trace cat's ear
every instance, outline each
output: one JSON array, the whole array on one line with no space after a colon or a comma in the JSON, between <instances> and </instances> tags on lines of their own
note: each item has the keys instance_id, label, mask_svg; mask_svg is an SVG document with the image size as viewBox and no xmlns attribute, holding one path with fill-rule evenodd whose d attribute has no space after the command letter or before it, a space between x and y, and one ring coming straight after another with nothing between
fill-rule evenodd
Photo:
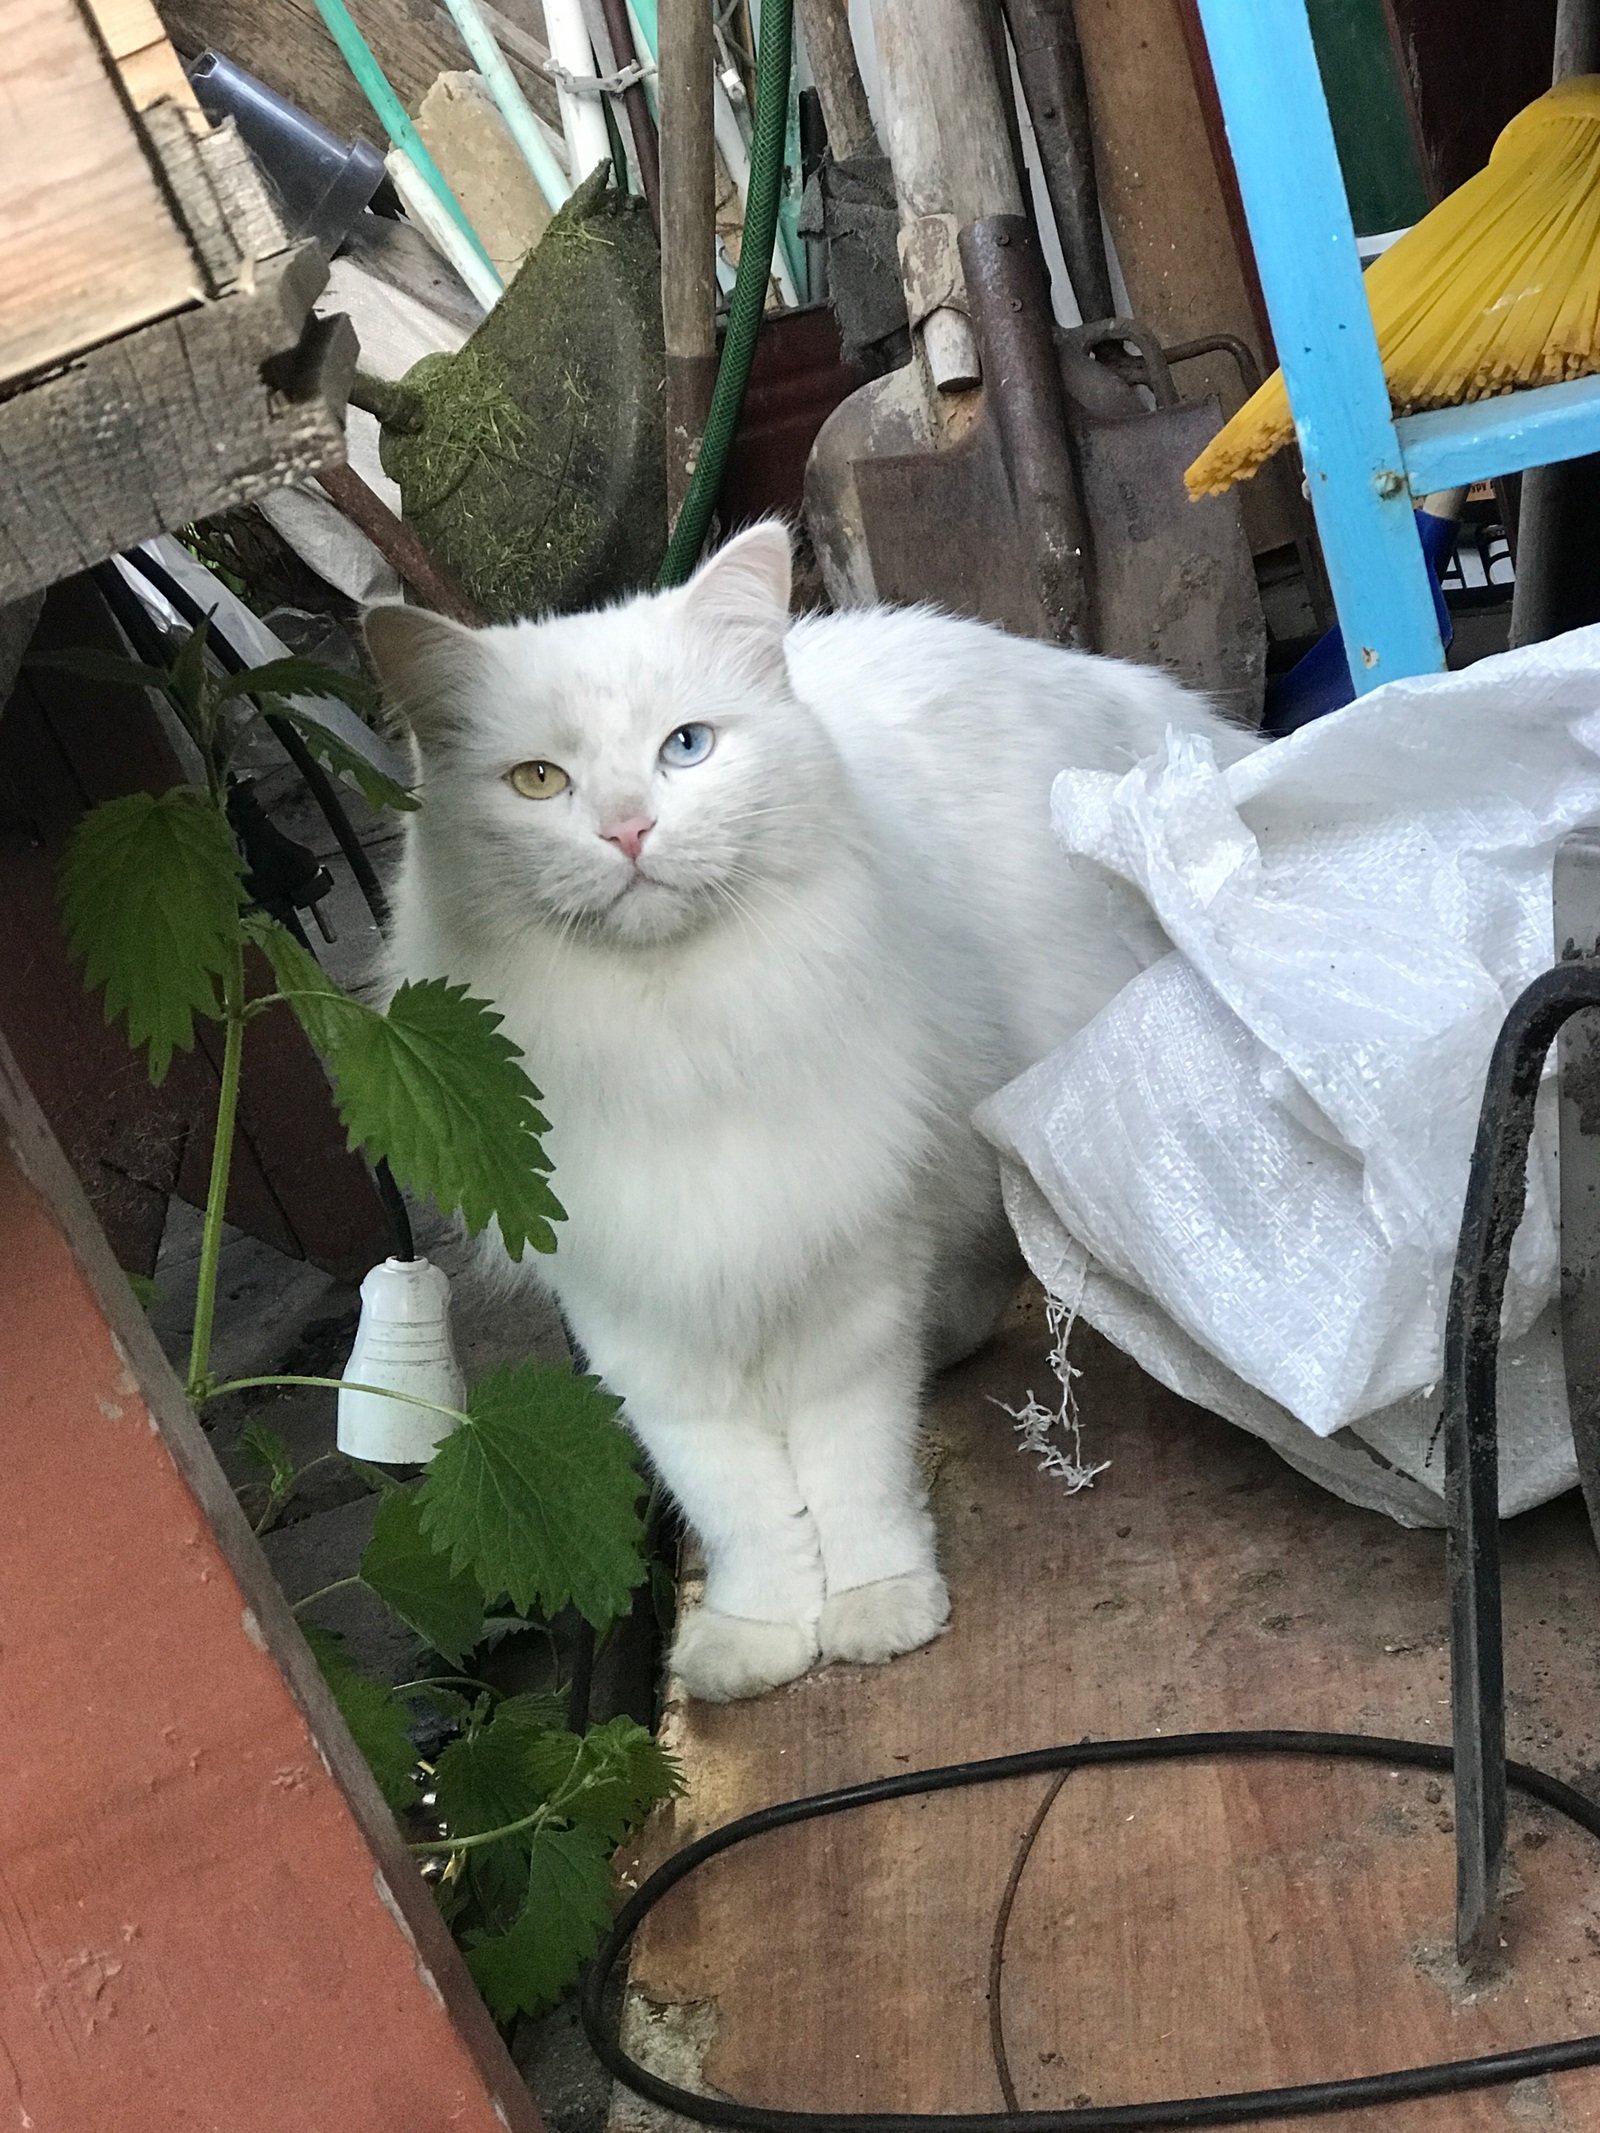
<instances>
[{"instance_id":1,"label":"cat's ear","mask_svg":"<svg viewBox=\"0 0 1600 2133\"><path fill-rule=\"evenodd\" d=\"M389 603L369 609L362 623L366 645L381 682L386 704L424 746L466 723L482 672L483 652L476 633L442 616L414 606Z\"/></svg>"},{"instance_id":2,"label":"cat's ear","mask_svg":"<svg viewBox=\"0 0 1600 2133\"><path fill-rule=\"evenodd\" d=\"M781 522L770 519L746 529L714 553L690 581L683 594L684 612L698 624L725 634L758 655L781 664L783 638L789 622L792 563L789 532Z\"/></svg>"}]
</instances>

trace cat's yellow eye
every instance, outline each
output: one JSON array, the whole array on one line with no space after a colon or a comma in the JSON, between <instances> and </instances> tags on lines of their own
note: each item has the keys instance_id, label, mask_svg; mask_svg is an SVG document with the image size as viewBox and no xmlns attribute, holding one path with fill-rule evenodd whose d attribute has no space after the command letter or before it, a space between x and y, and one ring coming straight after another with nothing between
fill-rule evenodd
<instances>
[{"instance_id":1,"label":"cat's yellow eye","mask_svg":"<svg viewBox=\"0 0 1600 2133\"><path fill-rule=\"evenodd\" d=\"M517 765L507 774L508 780L516 792L525 798L539 800L554 797L568 788L570 781L565 771L555 764L540 760L532 760Z\"/></svg>"}]
</instances>

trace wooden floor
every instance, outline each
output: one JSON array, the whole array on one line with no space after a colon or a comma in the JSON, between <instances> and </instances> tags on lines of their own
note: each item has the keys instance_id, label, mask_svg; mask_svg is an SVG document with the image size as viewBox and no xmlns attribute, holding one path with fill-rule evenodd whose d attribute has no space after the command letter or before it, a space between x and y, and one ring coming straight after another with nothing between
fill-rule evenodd
<instances>
[{"instance_id":1,"label":"wooden floor","mask_svg":"<svg viewBox=\"0 0 1600 2133\"><path fill-rule=\"evenodd\" d=\"M1091 1490L1070 1498L1016 1446L996 1401L1052 1394L1039 1301L1027 1296L994 1346L941 1383L931 1414L936 1503L955 1605L951 1630L935 1646L881 1669L834 1667L749 1705L672 1705L666 1733L690 1773L690 1793L647 1837L634 1872L706 1829L760 1804L886 1773L1069 1740L1224 1727L1293 1726L1448 1739L1444 1540L1334 1502L1245 1435L1171 1398L1094 1336L1076 1342L1087 1453L1112 1462ZM1082 1772L1069 1777L1045 1824L1014 1902L1002 1986L1006 2046L1022 2108L1134 2101L1360 2074L1600 2030L1600 1847L1541 1809L1514 1803L1502 1972L1469 1989L1448 1955L1453 1885L1451 1787L1422 1772L1282 1761ZM1046 1779L891 1805L763 1838L712 1864L666 1899L636 1948L626 2033L674 2079L773 2107L931 2111L1004 2108L991 2054L986 1973L997 1903ZM1589 1787L1600 1784L1600 1569L1575 1497L1507 1528L1506 1588L1512 1753ZM1306 2122L1341 2133L1466 2133L1600 2128L1600 2071ZM649 2115L619 2091L617 2129Z\"/></svg>"}]
</instances>

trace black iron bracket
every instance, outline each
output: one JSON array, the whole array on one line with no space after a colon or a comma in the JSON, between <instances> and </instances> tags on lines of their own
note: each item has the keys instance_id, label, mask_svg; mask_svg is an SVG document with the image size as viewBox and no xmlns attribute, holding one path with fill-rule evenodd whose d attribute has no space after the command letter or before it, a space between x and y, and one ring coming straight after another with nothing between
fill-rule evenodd
<instances>
[{"instance_id":1,"label":"black iron bracket","mask_svg":"<svg viewBox=\"0 0 1600 2133\"><path fill-rule=\"evenodd\" d=\"M1499 1510L1497 1375L1501 1315L1512 1241L1523 1211L1536 1100L1547 1053L1565 1023L1584 1010L1600 1007L1600 962L1571 960L1538 977L1513 1004L1494 1047L1483 1097L1448 1305L1443 1380L1457 1854L1457 1951L1464 1963L1488 1952L1504 1859L1506 1815L1505 1701Z\"/></svg>"}]
</instances>

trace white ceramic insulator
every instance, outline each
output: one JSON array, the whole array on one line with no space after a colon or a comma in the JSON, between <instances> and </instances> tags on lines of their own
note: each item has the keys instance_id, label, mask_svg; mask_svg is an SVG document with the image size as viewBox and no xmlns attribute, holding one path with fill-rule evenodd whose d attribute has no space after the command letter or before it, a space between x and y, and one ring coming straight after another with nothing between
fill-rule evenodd
<instances>
[{"instance_id":1,"label":"white ceramic insulator","mask_svg":"<svg viewBox=\"0 0 1600 2133\"><path fill-rule=\"evenodd\" d=\"M370 1270L361 1287L361 1314L355 1344L343 1375L349 1383L338 1395L337 1445L346 1454L382 1464L427 1463L439 1442L457 1426L438 1407L462 1409L466 1395L465 1381L454 1351L449 1318L449 1280L443 1271L424 1258L408 1262L391 1258ZM386 1391L410 1395L409 1400L386 1397ZM356 1392L352 1385L386 1389Z\"/></svg>"}]
</instances>

